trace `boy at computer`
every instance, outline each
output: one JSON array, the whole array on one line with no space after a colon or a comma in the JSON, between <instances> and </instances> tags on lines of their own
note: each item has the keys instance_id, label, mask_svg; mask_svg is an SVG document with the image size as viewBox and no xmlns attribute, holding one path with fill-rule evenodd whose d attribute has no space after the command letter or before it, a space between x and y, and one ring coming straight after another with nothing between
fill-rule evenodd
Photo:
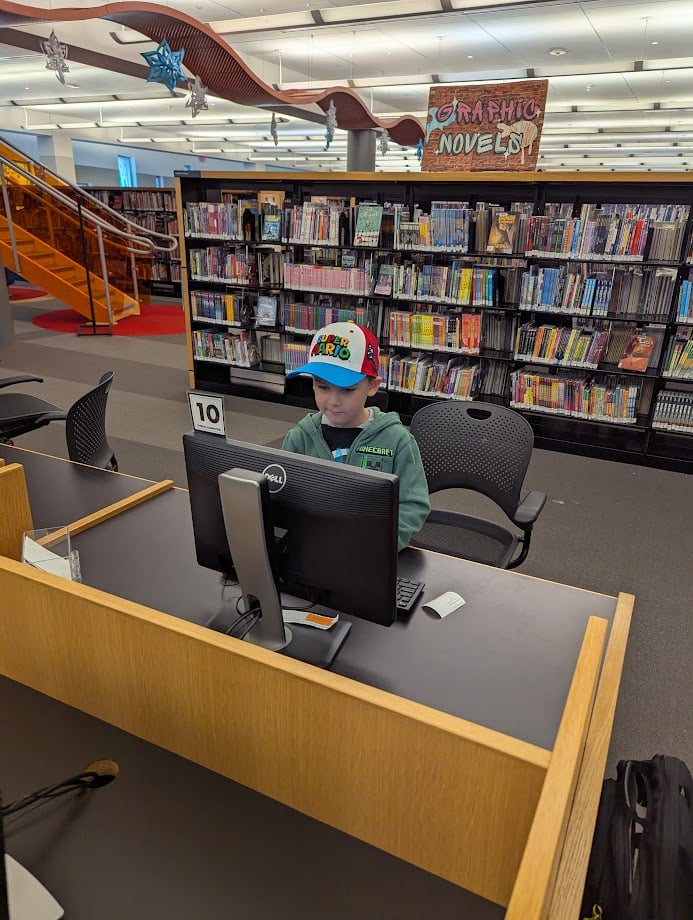
<instances>
[{"instance_id":1,"label":"boy at computer","mask_svg":"<svg viewBox=\"0 0 693 920\"><path fill-rule=\"evenodd\" d=\"M288 373L287 378L301 374L312 375L314 393L318 411L307 416L287 433L282 446L284 450L397 475L400 482L398 550L402 550L422 527L430 511L427 483L417 443L394 412L383 413L378 407L365 407L366 399L376 394L380 386L378 342L371 330L351 322L337 322L318 330L311 343L308 362Z\"/></svg>"}]
</instances>

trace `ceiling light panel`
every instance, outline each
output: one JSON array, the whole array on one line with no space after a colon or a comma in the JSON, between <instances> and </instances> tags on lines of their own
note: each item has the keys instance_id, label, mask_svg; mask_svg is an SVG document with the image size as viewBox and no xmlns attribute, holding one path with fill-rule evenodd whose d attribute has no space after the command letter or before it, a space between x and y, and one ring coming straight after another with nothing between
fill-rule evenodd
<instances>
[{"instance_id":1,"label":"ceiling light panel","mask_svg":"<svg viewBox=\"0 0 693 920\"><path fill-rule=\"evenodd\" d=\"M585 15L599 36L609 56L621 58L635 47L641 47L643 52L637 58L642 59L647 54L660 56L662 47L666 46L671 55L683 57L690 56L690 38L691 8L689 0L670 0L665 3L613 3L591 4L585 7ZM654 39L660 43L655 47L649 43ZM683 23L688 23L690 28L682 28Z\"/></svg>"},{"instance_id":2,"label":"ceiling light panel","mask_svg":"<svg viewBox=\"0 0 693 920\"><path fill-rule=\"evenodd\" d=\"M358 5L327 7L320 10L321 18L327 23L351 22L366 19L381 19L390 17L432 13L439 13L441 9L440 0L390 0L390 2L366 3Z\"/></svg>"}]
</instances>

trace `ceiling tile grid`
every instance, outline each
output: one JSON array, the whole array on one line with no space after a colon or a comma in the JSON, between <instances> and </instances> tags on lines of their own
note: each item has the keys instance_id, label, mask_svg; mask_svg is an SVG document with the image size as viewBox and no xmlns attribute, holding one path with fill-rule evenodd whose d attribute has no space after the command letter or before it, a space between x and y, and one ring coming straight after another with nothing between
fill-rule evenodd
<instances>
[{"instance_id":1,"label":"ceiling tile grid","mask_svg":"<svg viewBox=\"0 0 693 920\"><path fill-rule=\"evenodd\" d=\"M464 2L460 0L405 0L359 3L336 0L172 0L165 6L200 22L237 54L246 69L274 90L294 92L294 105L240 105L253 96L251 85L236 77L237 100L209 96L210 108L193 120L185 104L185 84L173 98L165 88L132 74L145 66L141 54L157 44L133 28L114 22L120 3L108 3L113 19L59 20L17 21L9 3L0 2L0 129L46 132L63 130L83 139L134 143L180 151L201 148L229 158L321 169L345 169L346 132L338 129L329 150L325 149L324 108L311 103L306 91L326 94L332 86L350 87L377 118L392 119L411 114L425 122L429 87L436 83L467 83L548 77L549 88L539 162L541 169L689 169L689 137L693 137L693 6L689 0L546 2ZM53 30L67 46L70 69L63 87L47 69L38 42ZM391 144L387 155L376 155L376 169L419 170L414 148ZM75 6L73 1L37 0L31 6L52 16ZM181 26L170 38L192 46L187 60L194 62L192 29ZM268 132L272 107L281 114L276 148ZM221 82L233 74L222 52L216 65ZM359 109L343 96L342 115ZM118 73L117 63L129 66L131 73ZM81 3L82 11L98 4Z\"/></svg>"}]
</instances>

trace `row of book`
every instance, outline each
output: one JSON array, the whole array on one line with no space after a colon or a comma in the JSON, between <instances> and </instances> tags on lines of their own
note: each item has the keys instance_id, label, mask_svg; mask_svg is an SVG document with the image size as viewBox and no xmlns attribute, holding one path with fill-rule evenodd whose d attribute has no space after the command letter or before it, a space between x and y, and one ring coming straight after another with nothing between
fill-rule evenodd
<instances>
[{"instance_id":1,"label":"row of book","mask_svg":"<svg viewBox=\"0 0 693 920\"><path fill-rule=\"evenodd\" d=\"M393 346L420 348L435 350L452 350L469 354L479 354L481 339L482 317L479 313L446 314L416 313L391 311L389 317L389 344Z\"/></svg>"},{"instance_id":2,"label":"row of book","mask_svg":"<svg viewBox=\"0 0 693 920\"><path fill-rule=\"evenodd\" d=\"M536 310L590 316L592 312L601 313L607 311L611 292L610 278L604 275L590 272L587 265L581 266L542 267L534 265L522 274L519 304L519 310Z\"/></svg>"},{"instance_id":3,"label":"row of book","mask_svg":"<svg viewBox=\"0 0 693 920\"><path fill-rule=\"evenodd\" d=\"M214 360L245 367L252 367L259 363L259 355L256 338L253 333L242 331L232 333L209 329L193 330L193 348L195 357L201 359Z\"/></svg>"},{"instance_id":4,"label":"row of book","mask_svg":"<svg viewBox=\"0 0 693 920\"><path fill-rule=\"evenodd\" d=\"M342 322L353 321L361 325L368 325L369 311L365 306L356 306L351 308L287 301L283 305L283 323L285 332L314 333L324 326L334 322Z\"/></svg>"},{"instance_id":5,"label":"row of book","mask_svg":"<svg viewBox=\"0 0 693 920\"><path fill-rule=\"evenodd\" d=\"M285 194L280 190L275 190L252 192L221 191L221 201L187 202L183 211L184 231L187 236L201 236L239 241L279 243L282 238L282 210Z\"/></svg>"},{"instance_id":6,"label":"row of book","mask_svg":"<svg viewBox=\"0 0 693 920\"><path fill-rule=\"evenodd\" d=\"M198 236L231 240L239 240L243 239L241 220L236 204L198 202L194 203L186 203L183 213L184 231L185 235L189 237Z\"/></svg>"},{"instance_id":7,"label":"row of book","mask_svg":"<svg viewBox=\"0 0 693 920\"><path fill-rule=\"evenodd\" d=\"M181 278L180 263L162 258L162 260L153 260L152 266L151 281L181 282Z\"/></svg>"},{"instance_id":8,"label":"row of book","mask_svg":"<svg viewBox=\"0 0 693 920\"><path fill-rule=\"evenodd\" d=\"M693 392L688 392L673 390L663 390L658 393L653 414L652 426L657 429L688 434L693 434Z\"/></svg>"},{"instance_id":9,"label":"row of book","mask_svg":"<svg viewBox=\"0 0 693 920\"><path fill-rule=\"evenodd\" d=\"M367 295L371 294L371 273L372 267L370 263L357 267L350 268L297 263L286 261L283 266L284 283L286 287L302 290L308 290Z\"/></svg>"},{"instance_id":10,"label":"row of book","mask_svg":"<svg viewBox=\"0 0 693 920\"><path fill-rule=\"evenodd\" d=\"M509 364L505 362L492 360L486 361L481 378L479 393L480 398L489 397L507 398L510 387L510 380L511 368Z\"/></svg>"},{"instance_id":11,"label":"row of book","mask_svg":"<svg viewBox=\"0 0 693 920\"><path fill-rule=\"evenodd\" d=\"M235 294L196 290L190 292L190 297L193 319L209 319L231 323L241 323L237 302L237 298Z\"/></svg>"},{"instance_id":12,"label":"row of book","mask_svg":"<svg viewBox=\"0 0 693 920\"><path fill-rule=\"evenodd\" d=\"M607 378L599 380L573 374L565 376L544 374L530 369L524 369L511 374L511 407L540 411L592 420L634 425L637 419L639 384L625 383L617 378Z\"/></svg>"},{"instance_id":13,"label":"row of book","mask_svg":"<svg viewBox=\"0 0 693 920\"><path fill-rule=\"evenodd\" d=\"M318 202L308 201L299 206L295 206L289 211L288 238L290 243L309 245L316 244L335 246L350 246L350 219L344 205L331 202ZM382 216L382 207L379 212Z\"/></svg>"},{"instance_id":14,"label":"row of book","mask_svg":"<svg viewBox=\"0 0 693 920\"><path fill-rule=\"evenodd\" d=\"M86 189L86 191L104 204L116 210L143 211L165 211L175 213L176 209L176 199L174 190L110 189Z\"/></svg>"},{"instance_id":15,"label":"row of book","mask_svg":"<svg viewBox=\"0 0 693 920\"><path fill-rule=\"evenodd\" d=\"M618 215L597 210L588 218L554 218L536 215L529 219L523 249L528 255L539 256L581 257L590 258L598 257L614 260L631 260L674 261L679 260L686 229L686 218L669 221L657 221L645 217L627 218Z\"/></svg>"},{"instance_id":16,"label":"row of book","mask_svg":"<svg viewBox=\"0 0 693 920\"><path fill-rule=\"evenodd\" d=\"M493 307L499 298L497 282L498 271L494 268L470 267L461 261L455 261L448 265L421 264L413 261L407 261L393 266L392 297L410 300L419 300L463 306Z\"/></svg>"},{"instance_id":17,"label":"row of book","mask_svg":"<svg viewBox=\"0 0 693 920\"><path fill-rule=\"evenodd\" d=\"M675 334L670 340L663 364L663 375L669 377L681 380L693 380L693 329L684 327L678 327Z\"/></svg>"},{"instance_id":18,"label":"row of book","mask_svg":"<svg viewBox=\"0 0 693 920\"><path fill-rule=\"evenodd\" d=\"M676 313L676 322L682 322L693 323L693 279L689 279L683 280L680 287Z\"/></svg>"},{"instance_id":19,"label":"row of book","mask_svg":"<svg viewBox=\"0 0 693 920\"><path fill-rule=\"evenodd\" d=\"M394 213L394 248L401 250L437 251L446 252L467 252L469 247L470 211L467 202L439 202L433 201L429 215L416 208L411 216L407 207L398 207Z\"/></svg>"},{"instance_id":20,"label":"row of book","mask_svg":"<svg viewBox=\"0 0 693 920\"><path fill-rule=\"evenodd\" d=\"M592 203L582 203L579 217L585 221L593 218L600 212L605 215L617 215L626 219L643 218L653 221L686 221L689 214L689 205L683 204L652 204L640 202L636 203L613 203L609 202L599 205ZM561 216L571 216L565 214Z\"/></svg>"},{"instance_id":21,"label":"row of book","mask_svg":"<svg viewBox=\"0 0 693 920\"><path fill-rule=\"evenodd\" d=\"M677 277L677 269L668 267L637 266L617 267L605 271L586 264L582 267L569 264L557 268L533 266L523 274L519 306L520 310L535 310L591 316L606 316L610 314L648 318L668 317L673 301Z\"/></svg>"},{"instance_id":22,"label":"row of book","mask_svg":"<svg viewBox=\"0 0 693 920\"><path fill-rule=\"evenodd\" d=\"M389 357L389 368L387 380L388 389L425 396L433 396L460 399L472 399L477 395L480 376L480 366L478 362L472 363L462 358L454 358L446 361L438 358L394 354Z\"/></svg>"},{"instance_id":23,"label":"row of book","mask_svg":"<svg viewBox=\"0 0 693 920\"><path fill-rule=\"evenodd\" d=\"M210 247L202 249L189 249L188 254L188 266L193 280L197 280L236 284L251 284L256 271L256 263L254 258L248 251L246 247L238 247L234 249L223 247Z\"/></svg>"},{"instance_id":24,"label":"row of book","mask_svg":"<svg viewBox=\"0 0 693 920\"><path fill-rule=\"evenodd\" d=\"M533 323L524 323L518 328L515 345L515 358L522 360L537 360L544 363L591 369L596 369L605 350L609 333L607 329L580 327L574 324L572 328L547 325L537 326Z\"/></svg>"}]
</instances>

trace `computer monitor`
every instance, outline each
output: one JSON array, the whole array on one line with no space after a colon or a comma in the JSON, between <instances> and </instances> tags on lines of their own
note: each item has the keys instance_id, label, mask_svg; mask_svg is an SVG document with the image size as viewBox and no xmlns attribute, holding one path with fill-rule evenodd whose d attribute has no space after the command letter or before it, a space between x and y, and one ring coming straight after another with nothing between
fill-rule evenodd
<instances>
[{"instance_id":1,"label":"computer monitor","mask_svg":"<svg viewBox=\"0 0 693 920\"><path fill-rule=\"evenodd\" d=\"M389 627L396 620L397 537L398 533L399 483L397 476L352 467L325 460L196 432L184 435L184 449L197 558L199 564L234 577L235 571L227 537L227 523L232 531L248 526L234 508L227 506L225 519L220 493L219 475L235 468L262 475L268 489L273 532L279 534L272 562L281 590L347 614Z\"/></svg>"}]
</instances>

